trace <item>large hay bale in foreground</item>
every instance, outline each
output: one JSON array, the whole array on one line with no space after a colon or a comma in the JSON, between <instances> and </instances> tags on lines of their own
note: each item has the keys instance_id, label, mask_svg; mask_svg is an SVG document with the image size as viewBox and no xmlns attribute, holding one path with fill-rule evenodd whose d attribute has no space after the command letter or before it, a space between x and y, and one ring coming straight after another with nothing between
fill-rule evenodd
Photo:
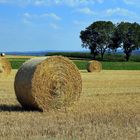
<instances>
[{"instance_id":1,"label":"large hay bale in foreground","mask_svg":"<svg viewBox=\"0 0 140 140\"><path fill-rule=\"evenodd\" d=\"M90 72L95 72L93 71L97 72L100 72L102 69L102 65L99 61L93 60L91 61L89 61L87 67L87 71Z\"/></svg>"},{"instance_id":2,"label":"large hay bale in foreground","mask_svg":"<svg viewBox=\"0 0 140 140\"><path fill-rule=\"evenodd\" d=\"M10 74L12 67L11 69L11 65L7 58L3 57L0 57L0 77L4 76L8 76Z\"/></svg>"},{"instance_id":3,"label":"large hay bale in foreground","mask_svg":"<svg viewBox=\"0 0 140 140\"><path fill-rule=\"evenodd\" d=\"M15 79L14 88L15 86L15 92L18 100L21 104L23 107L28 108L39 109L43 111L49 110L51 108L57 108L64 107L70 104L79 99L82 89L82 82L80 73L78 69L74 63L70 60L67 58L60 56L52 56L50 57L37 58L33 58L24 63L20 68L17 73Z\"/></svg>"}]
</instances>

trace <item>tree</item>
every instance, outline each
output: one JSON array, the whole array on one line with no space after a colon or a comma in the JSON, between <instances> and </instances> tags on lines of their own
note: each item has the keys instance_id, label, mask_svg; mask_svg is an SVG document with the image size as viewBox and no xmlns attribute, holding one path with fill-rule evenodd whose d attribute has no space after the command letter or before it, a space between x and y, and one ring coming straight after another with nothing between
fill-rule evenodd
<instances>
[{"instance_id":1,"label":"tree","mask_svg":"<svg viewBox=\"0 0 140 140\"><path fill-rule=\"evenodd\" d=\"M88 29L84 31L81 31L81 33L80 37L82 41L83 44L82 45L83 47L88 48L90 49L91 53L91 54L93 57L93 59L96 59L96 57L99 53L97 49L97 47L98 43L97 45L98 39L98 33L93 30Z\"/></svg>"},{"instance_id":2,"label":"tree","mask_svg":"<svg viewBox=\"0 0 140 140\"><path fill-rule=\"evenodd\" d=\"M131 55L133 50L135 50L139 48L140 42L140 25L136 23L122 22L119 24L118 24L114 33L115 33L114 36L113 41L116 46L114 46L114 48L116 47L120 47L124 50L123 51L125 54L126 61L129 61Z\"/></svg>"},{"instance_id":3,"label":"tree","mask_svg":"<svg viewBox=\"0 0 140 140\"><path fill-rule=\"evenodd\" d=\"M110 49L114 52L118 51L116 50L120 47L121 37L120 39L116 26L115 29L111 39L112 41L109 46L109 50Z\"/></svg>"},{"instance_id":4,"label":"tree","mask_svg":"<svg viewBox=\"0 0 140 140\"><path fill-rule=\"evenodd\" d=\"M88 27L83 31L80 32L80 37L82 41L82 46L86 48L89 48L90 49L92 56L93 54L93 59L95 59L95 58L99 53L101 56L102 61L103 60L104 55L106 51L110 45L112 41L112 38L111 40L115 27L115 25L110 21L98 21L96 22L95 22Z\"/></svg>"}]
</instances>

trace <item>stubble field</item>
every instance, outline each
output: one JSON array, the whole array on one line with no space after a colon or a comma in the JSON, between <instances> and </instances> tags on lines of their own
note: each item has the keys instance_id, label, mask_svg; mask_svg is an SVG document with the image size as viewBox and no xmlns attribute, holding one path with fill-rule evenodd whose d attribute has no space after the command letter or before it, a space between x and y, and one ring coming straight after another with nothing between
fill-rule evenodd
<instances>
[{"instance_id":1,"label":"stubble field","mask_svg":"<svg viewBox=\"0 0 140 140\"><path fill-rule=\"evenodd\" d=\"M23 109L17 101L15 95L13 86L15 74L16 74L17 70L13 70L10 76L6 78L0 78L0 139L34 139L41 140L46 138L51 140L55 139L76 140L93 140L111 140L115 139L120 140L140 140L140 71L125 71L117 70L119 71L104 70L99 73L87 73L85 70L81 71L82 78L83 82L83 89L80 100L71 107L59 110L53 110L45 113L34 111L28 111Z\"/></svg>"}]
</instances>

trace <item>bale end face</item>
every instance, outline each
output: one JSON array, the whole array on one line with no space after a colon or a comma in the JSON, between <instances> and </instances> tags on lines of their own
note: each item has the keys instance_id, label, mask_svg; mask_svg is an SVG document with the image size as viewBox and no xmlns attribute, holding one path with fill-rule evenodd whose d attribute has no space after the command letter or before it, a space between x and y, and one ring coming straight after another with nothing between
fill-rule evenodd
<instances>
[{"instance_id":1,"label":"bale end face","mask_svg":"<svg viewBox=\"0 0 140 140\"><path fill-rule=\"evenodd\" d=\"M17 73L15 80L15 91L18 101L20 102L22 106L31 108L40 109L43 111L49 110L51 108L59 108L67 106L79 99L82 89L82 82L80 73L78 69L72 61L71 61L67 58L60 56L50 56L52 57L42 58L34 58L24 63L21 67Z\"/></svg>"},{"instance_id":2,"label":"bale end face","mask_svg":"<svg viewBox=\"0 0 140 140\"><path fill-rule=\"evenodd\" d=\"M102 65L99 61L93 60L91 61L89 61L87 67L87 71L90 72L100 72L102 69Z\"/></svg>"}]
</instances>

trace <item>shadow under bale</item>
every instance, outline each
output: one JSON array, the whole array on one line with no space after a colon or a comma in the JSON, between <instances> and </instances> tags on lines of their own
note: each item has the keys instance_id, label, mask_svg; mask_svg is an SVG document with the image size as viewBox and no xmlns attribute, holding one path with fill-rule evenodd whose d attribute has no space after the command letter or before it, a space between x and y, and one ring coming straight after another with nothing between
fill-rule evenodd
<instances>
[{"instance_id":1,"label":"shadow under bale","mask_svg":"<svg viewBox=\"0 0 140 140\"><path fill-rule=\"evenodd\" d=\"M7 105L4 104L0 105L0 112L7 112L5 111L12 112L23 112L34 111L32 112L36 111L34 112L38 111L36 112L41 112L41 110L39 110L32 108L26 108L19 105Z\"/></svg>"}]
</instances>

